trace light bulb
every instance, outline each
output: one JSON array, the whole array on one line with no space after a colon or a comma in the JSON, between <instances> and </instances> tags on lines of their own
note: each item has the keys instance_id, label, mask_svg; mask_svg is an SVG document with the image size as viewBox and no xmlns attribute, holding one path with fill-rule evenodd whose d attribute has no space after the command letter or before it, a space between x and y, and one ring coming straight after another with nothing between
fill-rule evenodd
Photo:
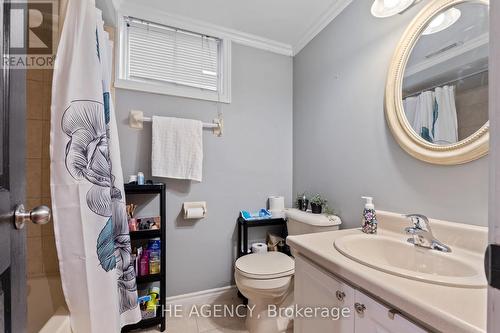
<instances>
[{"instance_id":1,"label":"light bulb","mask_svg":"<svg viewBox=\"0 0 500 333\"><path fill-rule=\"evenodd\" d=\"M374 0L371 8L371 12L373 16L382 18L391 16L402 12L412 5L416 0Z\"/></svg>"},{"instance_id":2,"label":"light bulb","mask_svg":"<svg viewBox=\"0 0 500 333\"><path fill-rule=\"evenodd\" d=\"M444 13L442 13L437 16L437 17L433 19L429 25L429 28L435 28L443 24L445 17Z\"/></svg>"},{"instance_id":3,"label":"light bulb","mask_svg":"<svg viewBox=\"0 0 500 333\"><path fill-rule=\"evenodd\" d=\"M398 0L384 0L384 7L388 9L390 9L396 7L400 1Z\"/></svg>"},{"instance_id":4,"label":"light bulb","mask_svg":"<svg viewBox=\"0 0 500 333\"><path fill-rule=\"evenodd\" d=\"M425 29L422 33L424 35L428 35L436 33L442 31L446 29L458 21L461 16L461 11L454 7L453 7L441 13L434 18L432 20Z\"/></svg>"}]
</instances>

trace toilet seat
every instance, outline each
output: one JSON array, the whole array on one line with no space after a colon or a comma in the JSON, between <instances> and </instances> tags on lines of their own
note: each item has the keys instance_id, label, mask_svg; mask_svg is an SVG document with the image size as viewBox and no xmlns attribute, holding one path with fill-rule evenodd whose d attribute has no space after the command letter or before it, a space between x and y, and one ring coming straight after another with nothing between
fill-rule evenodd
<instances>
[{"instance_id":1,"label":"toilet seat","mask_svg":"<svg viewBox=\"0 0 500 333\"><path fill-rule=\"evenodd\" d=\"M268 252L261 254L251 254L241 257L236 261L235 266L238 273L247 278L256 279L274 279L294 275L295 262L292 258L280 252Z\"/></svg>"}]
</instances>

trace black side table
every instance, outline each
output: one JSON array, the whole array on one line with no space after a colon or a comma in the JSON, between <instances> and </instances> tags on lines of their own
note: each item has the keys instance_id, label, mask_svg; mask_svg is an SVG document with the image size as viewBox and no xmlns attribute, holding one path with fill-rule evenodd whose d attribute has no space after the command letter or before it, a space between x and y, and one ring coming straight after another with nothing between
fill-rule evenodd
<instances>
[{"instance_id":1,"label":"black side table","mask_svg":"<svg viewBox=\"0 0 500 333\"><path fill-rule=\"evenodd\" d=\"M281 237L286 238L287 234L286 218L279 218L263 219L247 221L240 216L237 221L238 227L238 252L237 256L238 258L244 255L248 254L248 228L254 227L265 226L282 226Z\"/></svg>"}]
</instances>

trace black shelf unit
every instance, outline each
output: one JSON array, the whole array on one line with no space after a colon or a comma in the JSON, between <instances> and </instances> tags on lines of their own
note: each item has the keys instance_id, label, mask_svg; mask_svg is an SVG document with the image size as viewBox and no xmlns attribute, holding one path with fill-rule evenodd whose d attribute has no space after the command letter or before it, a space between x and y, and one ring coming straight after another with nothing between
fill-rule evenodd
<instances>
[{"instance_id":1,"label":"black shelf unit","mask_svg":"<svg viewBox=\"0 0 500 333\"><path fill-rule=\"evenodd\" d=\"M244 255L248 254L248 229L252 227L269 226L282 226L282 230L281 235L285 239L287 235L287 228L286 224L287 220L284 218L280 218L260 219L248 221L241 217L239 217L237 221L238 229L238 252L237 254L238 258Z\"/></svg>"},{"instance_id":2,"label":"black shelf unit","mask_svg":"<svg viewBox=\"0 0 500 333\"><path fill-rule=\"evenodd\" d=\"M160 274L149 274L151 275L141 276L137 276L136 279L137 284L149 283L154 282L161 281L162 275Z\"/></svg>"},{"instance_id":3,"label":"black shelf unit","mask_svg":"<svg viewBox=\"0 0 500 333\"><path fill-rule=\"evenodd\" d=\"M160 237L161 238L162 231L161 229L159 230L154 230L136 231L130 232L130 236L131 240L145 239L156 238Z\"/></svg>"},{"instance_id":4,"label":"black shelf unit","mask_svg":"<svg viewBox=\"0 0 500 333\"><path fill-rule=\"evenodd\" d=\"M155 282L160 282L160 301L156 317L142 320L135 324L128 325L122 328L122 332L127 332L138 329L148 328L159 325L161 332L165 331L166 319L163 313L165 307L166 291L166 242L166 189L165 184L161 183L149 184L144 185L126 184L124 186L126 196L137 194L147 194L159 196L160 204L160 229L156 230L134 231L130 232L131 241L141 240L145 240L153 238L160 238L161 242L161 259L160 274L154 274L136 277L136 282L139 288L141 284L145 284Z\"/></svg>"}]
</instances>

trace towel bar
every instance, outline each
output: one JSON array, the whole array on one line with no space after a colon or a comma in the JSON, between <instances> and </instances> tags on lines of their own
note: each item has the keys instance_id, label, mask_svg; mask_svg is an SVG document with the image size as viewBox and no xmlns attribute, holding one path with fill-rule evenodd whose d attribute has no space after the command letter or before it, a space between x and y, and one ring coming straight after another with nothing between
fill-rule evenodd
<instances>
[{"instance_id":1,"label":"towel bar","mask_svg":"<svg viewBox=\"0 0 500 333\"><path fill-rule=\"evenodd\" d=\"M143 129L143 122L152 122L152 117L144 117L143 112L136 110L131 110L129 114L129 127L137 129ZM212 123L203 123L203 128L212 129L213 134L219 137L223 136L222 135L223 129L223 119L215 118Z\"/></svg>"}]
</instances>

